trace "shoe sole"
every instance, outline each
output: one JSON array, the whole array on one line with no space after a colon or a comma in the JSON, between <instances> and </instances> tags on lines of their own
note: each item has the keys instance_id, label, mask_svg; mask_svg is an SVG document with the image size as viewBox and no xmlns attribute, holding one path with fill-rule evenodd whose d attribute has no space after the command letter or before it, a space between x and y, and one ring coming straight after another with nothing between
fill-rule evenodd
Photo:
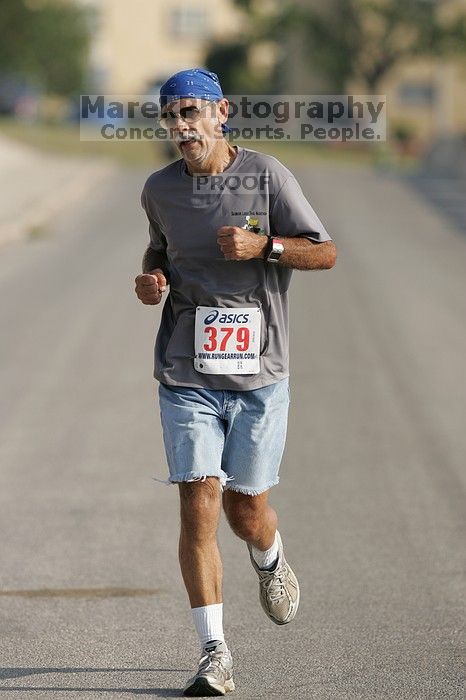
<instances>
[{"instance_id":1,"label":"shoe sole","mask_svg":"<svg viewBox=\"0 0 466 700\"><path fill-rule=\"evenodd\" d=\"M192 684L183 691L183 695L193 697L219 696L223 696L227 693L235 690L235 686L232 679L226 681L224 687L211 684L206 678L199 677Z\"/></svg>"}]
</instances>

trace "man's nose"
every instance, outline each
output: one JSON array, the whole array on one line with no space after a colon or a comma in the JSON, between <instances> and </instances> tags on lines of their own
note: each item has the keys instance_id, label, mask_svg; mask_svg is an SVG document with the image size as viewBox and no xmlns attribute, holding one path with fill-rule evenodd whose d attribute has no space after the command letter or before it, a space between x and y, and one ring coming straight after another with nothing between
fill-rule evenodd
<instances>
[{"instance_id":1,"label":"man's nose","mask_svg":"<svg viewBox=\"0 0 466 700\"><path fill-rule=\"evenodd\" d=\"M176 130L177 131L181 132L182 131L187 130L188 126L184 120L179 116L181 115L177 115L172 119L171 124L171 128Z\"/></svg>"},{"instance_id":2,"label":"man's nose","mask_svg":"<svg viewBox=\"0 0 466 700\"><path fill-rule=\"evenodd\" d=\"M189 131L189 127L187 123L183 121L183 119L179 117L177 117L172 127L172 131L177 134L182 134L185 132Z\"/></svg>"},{"instance_id":3,"label":"man's nose","mask_svg":"<svg viewBox=\"0 0 466 700\"><path fill-rule=\"evenodd\" d=\"M178 113L179 114L175 114L174 123L176 127L179 127L179 125L187 127L186 126L186 122L180 114Z\"/></svg>"}]
</instances>

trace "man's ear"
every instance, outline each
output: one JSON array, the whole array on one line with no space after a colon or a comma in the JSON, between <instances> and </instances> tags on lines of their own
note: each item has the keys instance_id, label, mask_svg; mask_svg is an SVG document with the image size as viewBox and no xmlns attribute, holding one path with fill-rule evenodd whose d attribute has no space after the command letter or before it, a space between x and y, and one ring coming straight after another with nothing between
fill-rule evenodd
<instances>
[{"instance_id":1,"label":"man's ear","mask_svg":"<svg viewBox=\"0 0 466 700\"><path fill-rule=\"evenodd\" d=\"M224 97L220 100L219 100L217 104L218 106L219 120L220 124L225 124L228 118L229 107L229 103L228 99Z\"/></svg>"}]
</instances>

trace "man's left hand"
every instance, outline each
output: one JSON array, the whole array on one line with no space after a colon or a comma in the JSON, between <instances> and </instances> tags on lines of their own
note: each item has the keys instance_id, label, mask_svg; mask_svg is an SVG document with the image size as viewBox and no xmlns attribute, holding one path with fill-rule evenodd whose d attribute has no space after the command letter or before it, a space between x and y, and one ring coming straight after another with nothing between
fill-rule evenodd
<instances>
[{"instance_id":1,"label":"man's left hand","mask_svg":"<svg viewBox=\"0 0 466 700\"><path fill-rule=\"evenodd\" d=\"M263 258L264 253L268 240L267 236L254 233L242 228L230 226L223 226L217 232L217 242L226 260L248 260L256 258Z\"/></svg>"}]
</instances>

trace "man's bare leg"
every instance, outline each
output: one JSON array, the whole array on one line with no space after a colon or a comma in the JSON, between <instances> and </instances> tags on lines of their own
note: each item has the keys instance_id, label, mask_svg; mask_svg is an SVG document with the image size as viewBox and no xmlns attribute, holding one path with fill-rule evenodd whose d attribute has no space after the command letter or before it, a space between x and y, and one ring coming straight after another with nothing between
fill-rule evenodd
<instances>
[{"instance_id":1,"label":"man's bare leg","mask_svg":"<svg viewBox=\"0 0 466 700\"><path fill-rule=\"evenodd\" d=\"M185 684L184 694L190 696L223 695L227 692L234 690L232 656L226 644L223 631L222 578L222 564L217 543L217 530L221 508L221 490L218 478L208 477L203 481L179 483L181 520L181 527L179 547L179 557L182 574L191 605L194 624L202 647L202 654L197 673Z\"/></svg>"},{"instance_id":2,"label":"man's bare leg","mask_svg":"<svg viewBox=\"0 0 466 700\"><path fill-rule=\"evenodd\" d=\"M222 599L222 583L223 569L217 542L217 531L221 509L221 492L219 479L215 477L207 477L205 481L185 482L179 484L180 500L181 527L179 545L179 558L182 575L192 608L221 603Z\"/></svg>"},{"instance_id":3,"label":"man's bare leg","mask_svg":"<svg viewBox=\"0 0 466 700\"><path fill-rule=\"evenodd\" d=\"M223 494L223 506L230 525L236 535L247 542L252 563L259 577L259 592L261 605L269 618L277 624L282 625L294 620L299 604L299 586L296 576L285 559L280 535L277 530L277 514L268 503L268 491L256 496L250 496L227 489Z\"/></svg>"}]
</instances>

